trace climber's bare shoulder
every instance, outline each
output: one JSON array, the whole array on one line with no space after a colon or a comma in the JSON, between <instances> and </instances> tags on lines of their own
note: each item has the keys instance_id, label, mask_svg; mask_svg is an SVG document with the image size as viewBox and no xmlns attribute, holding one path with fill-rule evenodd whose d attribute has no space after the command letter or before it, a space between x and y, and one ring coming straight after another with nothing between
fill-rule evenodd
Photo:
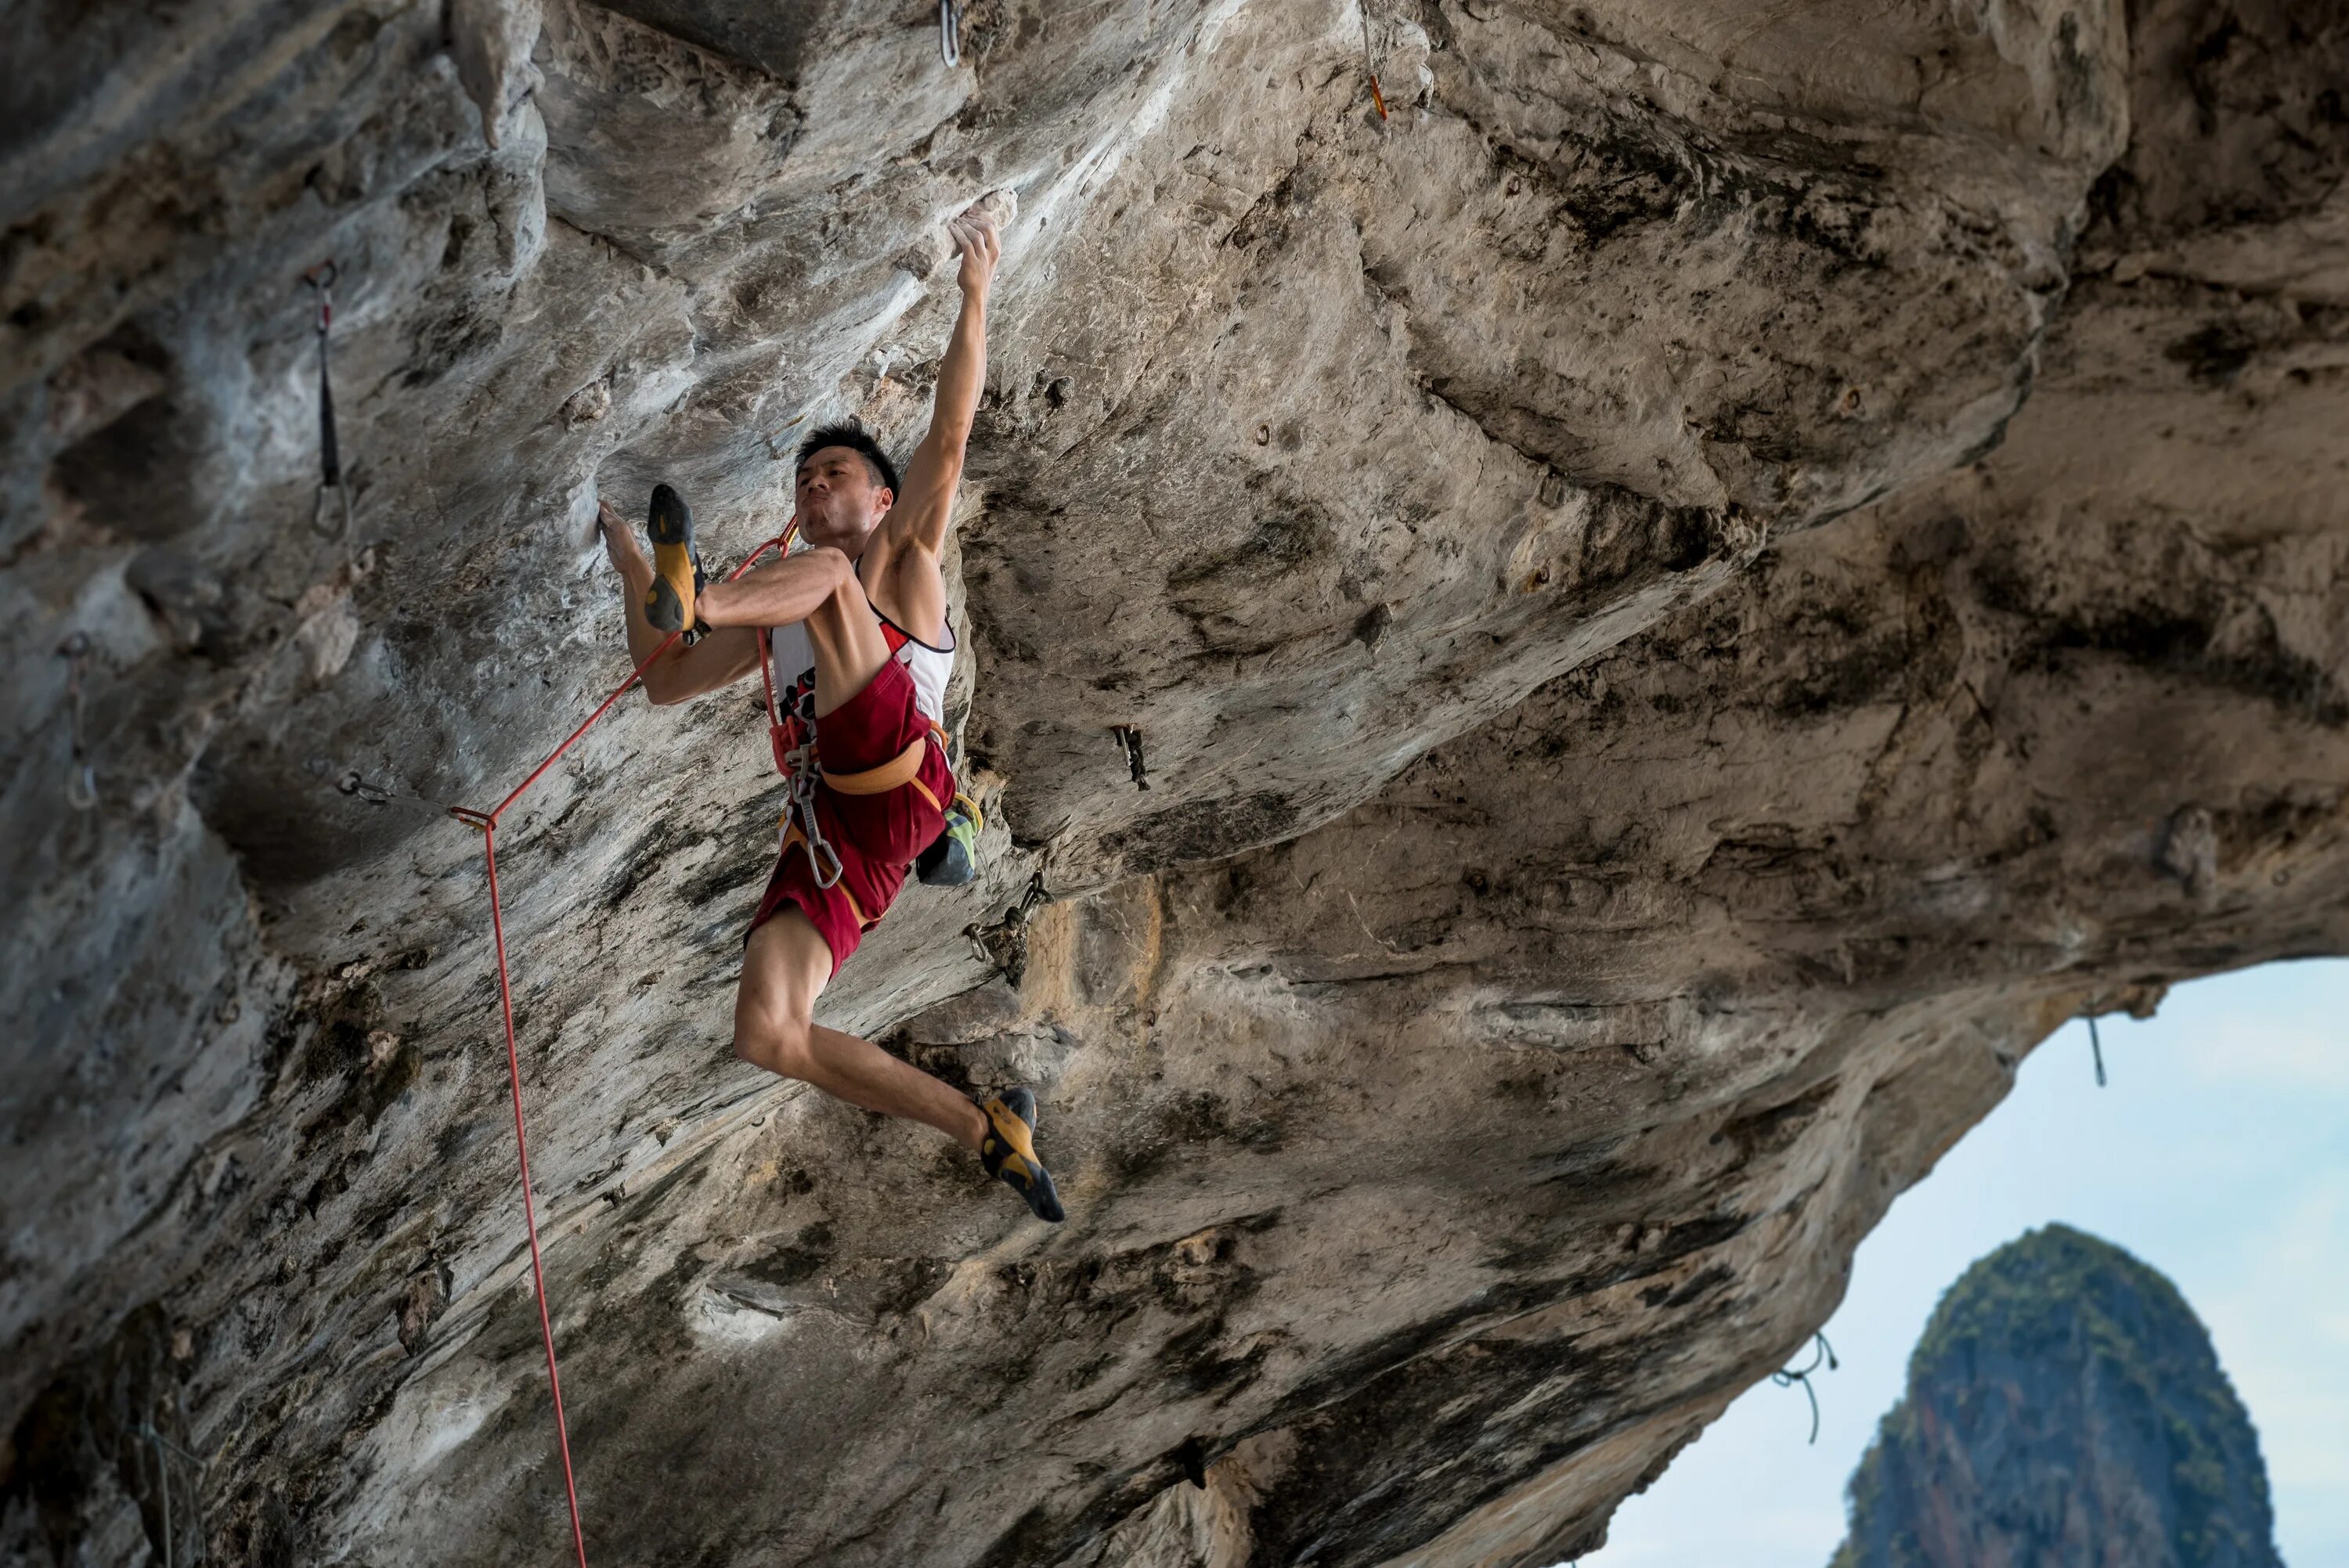
<instances>
[{"instance_id":1,"label":"climber's bare shoulder","mask_svg":"<svg viewBox=\"0 0 2349 1568\"><path fill-rule=\"evenodd\" d=\"M857 576L873 608L907 634L934 646L945 645L946 637L947 593L939 554L918 541L885 541L886 519L859 561Z\"/></svg>"}]
</instances>

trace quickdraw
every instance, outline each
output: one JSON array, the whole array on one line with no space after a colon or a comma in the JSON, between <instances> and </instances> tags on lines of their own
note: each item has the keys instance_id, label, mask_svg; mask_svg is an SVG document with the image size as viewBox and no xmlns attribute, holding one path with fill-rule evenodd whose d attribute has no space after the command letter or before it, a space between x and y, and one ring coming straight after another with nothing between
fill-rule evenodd
<instances>
[{"instance_id":1,"label":"quickdraw","mask_svg":"<svg viewBox=\"0 0 2349 1568\"><path fill-rule=\"evenodd\" d=\"M318 306L316 327L318 352L321 477L314 504L312 529L321 539L347 539L352 524L352 503L342 475L329 374L332 287L339 273L336 263L330 259L303 273L303 281L316 292ZM330 490L339 504L338 511L328 503Z\"/></svg>"},{"instance_id":2,"label":"quickdraw","mask_svg":"<svg viewBox=\"0 0 2349 1568\"><path fill-rule=\"evenodd\" d=\"M204 1461L162 1436L150 1422L142 1421L136 1429L125 1429L129 1434L150 1444L155 1449L161 1501L163 1568L176 1568L175 1545L178 1531L173 1519L171 1466L174 1457L187 1463L195 1478L191 1491L194 1506L198 1553L195 1562L200 1564L209 1563L209 1534L205 1524L202 1497Z\"/></svg>"},{"instance_id":3,"label":"quickdraw","mask_svg":"<svg viewBox=\"0 0 2349 1568\"><path fill-rule=\"evenodd\" d=\"M83 714L83 687L85 673L92 645L87 632L75 631L57 647L58 655L67 660L67 696L71 761L67 791L68 803L76 811L89 811L98 803L94 768L88 756Z\"/></svg>"},{"instance_id":4,"label":"quickdraw","mask_svg":"<svg viewBox=\"0 0 2349 1568\"><path fill-rule=\"evenodd\" d=\"M940 51L945 65L950 68L959 66L961 57L961 25L964 6L959 0L939 0Z\"/></svg>"},{"instance_id":5,"label":"quickdraw","mask_svg":"<svg viewBox=\"0 0 2349 1568\"><path fill-rule=\"evenodd\" d=\"M1377 114L1382 122L1387 121L1390 117L1376 71L1370 30L1368 0L1359 0L1358 9L1361 26L1365 67Z\"/></svg>"}]
</instances>

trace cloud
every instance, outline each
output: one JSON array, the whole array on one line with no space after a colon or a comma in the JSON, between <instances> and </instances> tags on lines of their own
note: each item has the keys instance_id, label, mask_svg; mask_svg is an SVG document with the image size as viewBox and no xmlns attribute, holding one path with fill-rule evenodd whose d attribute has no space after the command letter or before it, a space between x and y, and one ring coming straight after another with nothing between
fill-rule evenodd
<instances>
[{"instance_id":1,"label":"cloud","mask_svg":"<svg viewBox=\"0 0 2349 1568\"><path fill-rule=\"evenodd\" d=\"M2312 1026L2247 1019L2222 1023L2206 1041L2185 1045L2182 1051L2196 1077L2204 1082L2349 1091L2349 1029L2329 1035Z\"/></svg>"},{"instance_id":2,"label":"cloud","mask_svg":"<svg viewBox=\"0 0 2349 1568\"><path fill-rule=\"evenodd\" d=\"M2279 1524L2288 1542L2296 1524L2339 1526L2341 1519L2293 1519L2294 1510L2338 1489L2349 1472L2349 1427L2340 1413L2349 1403L2349 1171L2311 1172L2305 1184L2282 1193L2281 1210L2245 1235L2237 1253L2241 1271L2228 1287L2194 1301L2218 1345L2220 1358L2258 1429L2278 1496Z\"/></svg>"}]
</instances>

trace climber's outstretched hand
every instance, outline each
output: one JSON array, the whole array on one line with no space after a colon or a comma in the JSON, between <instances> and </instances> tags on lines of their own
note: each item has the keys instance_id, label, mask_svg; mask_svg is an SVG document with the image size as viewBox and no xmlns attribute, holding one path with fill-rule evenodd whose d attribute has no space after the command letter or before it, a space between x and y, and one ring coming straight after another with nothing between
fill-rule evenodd
<instances>
[{"instance_id":1,"label":"climber's outstretched hand","mask_svg":"<svg viewBox=\"0 0 2349 1568\"><path fill-rule=\"evenodd\" d=\"M981 205L976 205L947 223L948 230L961 259L957 284L967 298L984 298L1001 257L1001 241L994 217Z\"/></svg>"}]
</instances>

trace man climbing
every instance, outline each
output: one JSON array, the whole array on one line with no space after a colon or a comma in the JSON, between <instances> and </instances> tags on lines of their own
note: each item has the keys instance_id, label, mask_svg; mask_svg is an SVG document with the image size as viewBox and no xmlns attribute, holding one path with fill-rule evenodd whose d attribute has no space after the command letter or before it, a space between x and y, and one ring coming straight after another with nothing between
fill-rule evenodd
<instances>
[{"instance_id":1,"label":"man climbing","mask_svg":"<svg viewBox=\"0 0 2349 1568\"><path fill-rule=\"evenodd\" d=\"M795 481L799 548L728 584L703 582L686 503L666 484L654 489L649 522L655 557L648 562L624 519L605 501L598 517L608 553L623 576L631 655L641 663L670 632L698 623L708 634L673 647L645 672L644 686L654 702L671 705L734 684L760 668L761 629L771 629L778 694L813 730L813 785L792 812L781 859L747 934L733 1036L738 1056L864 1109L924 1122L980 1154L985 1171L1016 1189L1042 1220L1063 1218L1052 1180L1034 1152L1035 1098L1023 1087L978 1102L867 1041L812 1022L815 999L903 887L909 865L943 830L955 786L943 744L944 699L953 648L940 555L984 374L986 301L1001 249L994 220L976 206L947 225L959 254L960 312L938 371L933 420L903 480L874 438L854 420L816 429L801 446Z\"/></svg>"}]
</instances>

